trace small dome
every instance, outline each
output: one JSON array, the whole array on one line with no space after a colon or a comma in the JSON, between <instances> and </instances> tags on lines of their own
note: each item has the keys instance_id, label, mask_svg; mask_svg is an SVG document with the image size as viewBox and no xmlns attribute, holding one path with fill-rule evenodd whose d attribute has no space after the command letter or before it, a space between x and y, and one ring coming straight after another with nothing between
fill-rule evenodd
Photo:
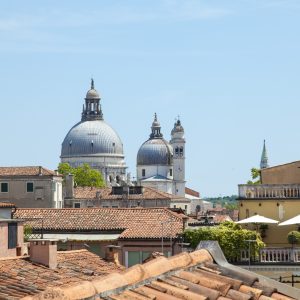
<instances>
[{"instance_id":1,"label":"small dome","mask_svg":"<svg viewBox=\"0 0 300 300\"><path fill-rule=\"evenodd\" d=\"M86 99L100 99L99 92L98 94L97 90L92 88L92 89L89 90L86 95Z\"/></svg>"},{"instance_id":2,"label":"small dome","mask_svg":"<svg viewBox=\"0 0 300 300\"><path fill-rule=\"evenodd\" d=\"M181 122L179 119L175 122L174 127L171 132L172 135L177 132L184 132L184 129L181 124Z\"/></svg>"},{"instance_id":3,"label":"small dome","mask_svg":"<svg viewBox=\"0 0 300 300\"><path fill-rule=\"evenodd\" d=\"M173 149L169 143L165 140L161 138L160 139L156 138L154 139L150 139L144 143L143 143L138 152L137 157L137 165L171 165L173 160Z\"/></svg>"}]
</instances>

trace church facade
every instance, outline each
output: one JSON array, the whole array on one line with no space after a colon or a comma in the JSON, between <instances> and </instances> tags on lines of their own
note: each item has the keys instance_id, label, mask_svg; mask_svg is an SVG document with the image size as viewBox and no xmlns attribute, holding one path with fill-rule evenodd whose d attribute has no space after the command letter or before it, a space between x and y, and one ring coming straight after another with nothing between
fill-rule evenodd
<instances>
[{"instance_id":1,"label":"church facade","mask_svg":"<svg viewBox=\"0 0 300 300\"><path fill-rule=\"evenodd\" d=\"M137 154L137 183L144 186L148 186L164 192L184 197L185 195L185 143L184 130L179 119L175 123L171 133L171 138L170 142L164 139L161 131L161 127L156 114L155 115L151 128L151 133L149 139L142 144Z\"/></svg>"},{"instance_id":2,"label":"church facade","mask_svg":"<svg viewBox=\"0 0 300 300\"><path fill-rule=\"evenodd\" d=\"M72 167L76 167L85 163L89 164L92 168L100 171L106 181L106 185L113 185L125 179L126 167L122 141L116 131L108 124L104 120L103 114L100 101L101 99L98 92L94 87L94 82L92 78L91 83L91 87L88 91L85 98L85 103L83 106L81 121L74 125L67 134L62 144L61 153L61 162L69 163Z\"/></svg>"}]
</instances>

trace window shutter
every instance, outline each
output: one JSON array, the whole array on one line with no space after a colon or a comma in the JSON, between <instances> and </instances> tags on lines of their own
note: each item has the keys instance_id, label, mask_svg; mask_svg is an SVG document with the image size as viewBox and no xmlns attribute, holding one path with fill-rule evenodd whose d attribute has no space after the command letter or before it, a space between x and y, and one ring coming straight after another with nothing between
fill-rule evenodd
<instances>
[{"instance_id":1,"label":"window shutter","mask_svg":"<svg viewBox=\"0 0 300 300\"><path fill-rule=\"evenodd\" d=\"M16 248L17 244L17 223L8 223L8 249L11 249Z\"/></svg>"}]
</instances>

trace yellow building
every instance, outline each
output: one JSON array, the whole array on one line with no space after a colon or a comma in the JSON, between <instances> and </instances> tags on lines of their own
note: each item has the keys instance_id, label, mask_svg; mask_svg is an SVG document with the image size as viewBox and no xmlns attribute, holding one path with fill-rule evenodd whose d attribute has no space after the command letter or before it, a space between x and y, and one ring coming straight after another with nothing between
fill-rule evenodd
<instances>
[{"instance_id":1,"label":"yellow building","mask_svg":"<svg viewBox=\"0 0 300 300\"><path fill-rule=\"evenodd\" d=\"M300 214L300 161L297 161L272 167L266 167L261 169L261 178L262 184L253 185L243 184L239 185L239 219L241 220L254 215L257 214L283 222L284 221ZM293 230L298 230L298 225L288 226L268 225L268 228L264 230L260 230L267 246L278 247L290 246L287 241L287 233ZM262 157L262 161L266 162L266 153L265 146ZM247 225L248 229L253 228L251 225Z\"/></svg>"}]
</instances>

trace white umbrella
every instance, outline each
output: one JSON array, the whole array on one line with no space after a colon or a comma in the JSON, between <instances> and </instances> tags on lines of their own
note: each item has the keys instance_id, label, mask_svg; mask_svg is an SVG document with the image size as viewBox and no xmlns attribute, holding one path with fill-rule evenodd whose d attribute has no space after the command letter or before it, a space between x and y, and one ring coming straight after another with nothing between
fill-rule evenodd
<instances>
[{"instance_id":1,"label":"white umbrella","mask_svg":"<svg viewBox=\"0 0 300 300\"><path fill-rule=\"evenodd\" d=\"M295 225L300 224L300 215L298 215L294 217L283 222L278 225L280 226L291 225Z\"/></svg>"},{"instance_id":2,"label":"white umbrella","mask_svg":"<svg viewBox=\"0 0 300 300\"><path fill-rule=\"evenodd\" d=\"M255 215L253 216L234 223L241 224L250 224L248 223L257 224L277 224L278 222L279 221L275 220L258 215Z\"/></svg>"}]
</instances>

